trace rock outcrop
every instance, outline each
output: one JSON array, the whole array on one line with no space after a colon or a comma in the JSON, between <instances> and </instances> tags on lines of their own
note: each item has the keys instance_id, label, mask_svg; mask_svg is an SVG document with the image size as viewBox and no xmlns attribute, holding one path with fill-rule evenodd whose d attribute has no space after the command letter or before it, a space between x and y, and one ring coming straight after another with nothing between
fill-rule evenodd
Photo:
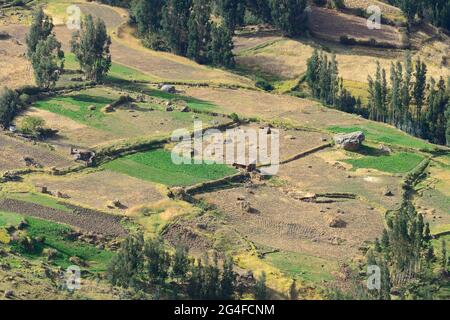
<instances>
[{"instance_id":1,"label":"rock outcrop","mask_svg":"<svg viewBox=\"0 0 450 320\"><path fill-rule=\"evenodd\" d=\"M357 151L361 147L362 143L365 139L365 136L363 132L360 131L346 134L338 134L334 136L334 140L335 144L344 149L350 151Z\"/></svg>"}]
</instances>

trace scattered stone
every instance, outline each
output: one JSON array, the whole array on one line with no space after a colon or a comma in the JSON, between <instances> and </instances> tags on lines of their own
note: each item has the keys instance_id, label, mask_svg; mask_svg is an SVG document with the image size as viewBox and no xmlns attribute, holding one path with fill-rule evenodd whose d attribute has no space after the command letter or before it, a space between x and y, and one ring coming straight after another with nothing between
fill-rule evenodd
<instances>
[{"instance_id":1,"label":"scattered stone","mask_svg":"<svg viewBox=\"0 0 450 320\"><path fill-rule=\"evenodd\" d=\"M45 248L43 251L43 255L49 260L54 260L58 255L58 251L52 248Z\"/></svg>"},{"instance_id":2,"label":"scattered stone","mask_svg":"<svg viewBox=\"0 0 450 320\"><path fill-rule=\"evenodd\" d=\"M334 142L340 147L348 151L357 151L361 147L362 143L365 139L365 136L363 132L359 131L355 132L346 134L339 134L334 136Z\"/></svg>"},{"instance_id":3,"label":"scattered stone","mask_svg":"<svg viewBox=\"0 0 450 320\"><path fill-rule=\"evenodd\" d=\"M340 218L335 216L332 216L327 218L327 223L329 227L334 228L342 228L346 227L346 222Z\"/></svg>"},{"instance_id":4,"label":"scattered stone","mask_svg":"<svg viewBox=\"0 0 450 320\"><path fill-rule=\"evenodd\" d=\"M190 112L190 108L187 106L185 106L181 108L180 111L181 112Z\"/></svg>"},{"instance_id":5,"label":"scattered stone","mask_svg":"<svg viewBox=\"0 0 450 320\"><path fill-rule=\"evenodd\" d=\"M287 135L283 138L286 140L296 140L296 137L295 137L291 135Z\"/></svg>"},{"instance_id":6,"label":"scattered stone","mask_svg":"<svg viewBox=\"0 0 450 320\"><path fill-rule=\"evenodd\" d=\"M109 104L105 106L104 106L101 111L105 113L110 113L115 111L114 107L110 104Z\"/></svg>"},{"instance_id":7,"label":"scattered stone","mask_svg":"<svg viewBox=\"0 0 450 320\"><path fill-rule=\"evenodd\" d=\"M5 291L4 296L6 299L12 299L14 296L14 291L10 290L6 290L8 291Z\"/></svg>"},{"instance_id":8,"label":"scattered stone","mask_svg":"<svg viewBox=\"0 0 450 320\"><path fill-rule=\"evenodd\" d=\"M76 256L73 256L69 258L69 261L75 265L82 267L87 267L88 265L85 261L80 258Z\"/></svg>"},{"instance_id":9,"label":"scattered stone","mask_svg":"<svg viewBox=\"0 0 450 320\"><path fill-rule=\"evenodd\" d=\"M381 153L388 155L392 153L392 150L388 147L384 145L381 145L379 149Z\"/></svg>"},{"instance_id":10,"label":"scattered stone","mask_svg":"<svg viewBox=\"0 0 450 320\"><path fill-rule=\"evenodd\" d=\"M92 111L96 110L96 106L92 105L89 105L91 106L88 106L88 110Z\"/></svg>"},{"instance_id":11,"label":"scattered stone","mask_svg":"<svg viewBox=\"0 0 450 320\"><path fill-rule=\"evenodd\" d=\"M389 189L391 188L387 187L383 190L383 195L389 197L390 197L394 196L394 193Z\"/></svg>"},{"instance_id":12,"label":"scattered stone","mask_svg":"<svg viewBox=\"0 0 450 320\"><path fill-rule=\"evenodd\" d=\"M251 206L249 202L244 200L245 201L240 201L239 200L238 205L242 211L246 213L250 213L252 210Z\"/></svg>"}]
</instances>

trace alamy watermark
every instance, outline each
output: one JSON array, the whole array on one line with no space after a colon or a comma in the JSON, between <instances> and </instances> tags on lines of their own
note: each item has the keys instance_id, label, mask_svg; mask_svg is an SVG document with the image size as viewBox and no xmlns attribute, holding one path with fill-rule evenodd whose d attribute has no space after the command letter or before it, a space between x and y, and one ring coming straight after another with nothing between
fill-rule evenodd
<instances>
[{"instance_id":1,"label":"alamy watermark","mask_svg":"<svg viewBox=\"0 0 450 320\"><path fill-rule=\"evenodd\" d=\"M82 15L80 7L76 5L72 5L68 7L67 7L66 11L67 15L66 26L69 30L80 30L81 26L81 15Z\"/></svg>"},{"instance_id":2,"label":"alamy watermark","mask_svg":"<svg viewBox=\"0 0 450 320\"><path fill-rule=\"evenodd\" d=\"M377 30L381 29L381 22L382 12L380 7L375 5L372 5L367 8L366 12L370 15L368 19L367 20L367 27L371 30L377 29Z\"/></svg>"},{"instance_id":3,"label":"alamy watermark","mask_svg":"<svg viewBox=\"0 0 450 320\"><path fill-rule=\"evenodd\" d=\"M279 139L279 130L267 127L258 129L250 128L243 129L239 128L227 129L224 133L217 129L210 129L204 130L202 121L195 121L193 134L186 129L179 129L174 131L172 135L172 141L177 143L172 150L171 158L173 163L178 165L185 164L222 164L244 166L255 165L260 164L259 169L262 175L274 175L278 173L279 165L279 154L280 150Z\"/></svg>"}]
</instances>

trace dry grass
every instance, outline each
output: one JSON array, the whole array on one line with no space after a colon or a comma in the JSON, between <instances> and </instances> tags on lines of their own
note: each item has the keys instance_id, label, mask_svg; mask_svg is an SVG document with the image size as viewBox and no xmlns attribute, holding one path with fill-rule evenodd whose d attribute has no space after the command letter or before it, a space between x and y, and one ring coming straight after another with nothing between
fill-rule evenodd
<instances>
[{"instance_id":1,"label":"dry grass","mask_svg":"<svg viewBox=\"0 0 450 320\"><path fill-rule=\"evenodd\" d=\"M349 172L350 167L340 162L340 159L348 157L339 150L328 150L319 152L311 156L281 166L278 174L281 178L285 179L305 192L324 193L345 192L355 194L368 201L374 206L382 209L382 210L395 208L401 201L401 178L389 175L372 170L363 170L356 172ZM394 194L393 198L383 196L383 189L388 186Z\"/></svg>"},{"instance_id":2,"label":"dry grass","mask_svg":"<svg viewBox=\"0 0 450 320\"><path fill-rule=\"evenodd\" d=\"M74 163L67 157L64 157L49 148L38 145L34 145L30 142L28 142L15 138L9 137L2 133L0 135L1 154L0 161L0 171L23 168L27 168L25 164L22 160L23 157L31 157L38 163L44 167L48 168L53 166L61 168L64 167L68 167Z\"/></svg>"},{"instance_id":3,"label":"dry grass","mask_svg":"<svg viewBox=\"0 0 450 320\"><path fill-rule=\"evenodd\" d=\"M398 8L390 5L384 2L376 0L345 0L344 2L346 7L351 8L360 8L365 11L370 5L378 6L381 10L383 16L391 20L399 22L406 22L406 18L403 15L402 11Z\"/></svg>"},{"instance_id":4,"label":"dry grass","mask_svg":"<svg viewBox=\"0 0 450 320\"><path fill-rule=\"evenodd\" d=\"M53 193L60 192L69 197L67 201L104 211L109 211L124 214L126 209L147 202L157 201L163 198L162 194L163 188L159 187L147 182L117 173L105 170L97 172L73 174L62 177L51 177L43 175L34 175L27 178L30 183L36 185L44 185L48 187L49 191ZM114 200L118 200L125 206L123 209L113 208L107 208L107 204Z\"/></svg>"},{"instance_id":5,"label":"dry grass","mask_svg":"<svg viewBox=\"0 0 450 320\"><path fill-rule=\"evenodd\" d=\"M383 227L383 216L376 211L369 210L367 204L356 200L352 200L323 204L302 202L289 197L278 187L261 186L256 188L246 188L242 187L202 194L201 198L218 206L219 209L227 214L227 219L232 226L247 236L250 240L263 245L283 250L302 253L324 258L343 259L349 258L356 254L360 245L366 240L372 240L379 235ZM327 215L336 215L341 217L347 224L345 228L332 228L327 225ZM249 202L253 211L245 214L239 207L238 199L243 197ZM341 243L338 245L332 243L337 240Z\"/></svg>"},{"instance_id":6,"label":"dry grass","mask_svg":"<svg viewBox=\"0 0 450 320\"><path fill-rule=\"evenodd\" d=\"M317 7L312 7L312 11L310 15L310 28L314 35L320 38L333 41L339 41L340 37L345 35L356 40L367 40L374 39L378 42L383 42L399 46L402 45L401 39L401 33L394 27L386 25L383 25L381 29L369 29L367 26L367 19L342 13L338 11Z\"/></svg>"},{"instance_id":7,"label":"dry grass","mask_svg":"<svg viewBox=\"0 0 450 320\"><path fill-rule=\"evenodd\" d=\"M282 121L289 124L314 128L325 128L332 125L339 124L345 125L361 123L363 120L355 116L324 107L313 101L296 98L291 96L271 94L259 91L249 90L239 90L238 94L236 90L221 88L207 88L185 87L186 94L202 100L211 102L221 107L228 113L236 113L241 116L248 117L253 117L273 121Z\"/></svg>"},{"instance_id":8,"label":"dry grass","mask_svg":"<svg viewBox=\"0 0 450 320\"><path fill-rule=\"evenodd\" d=\"M0 40L0 85L1 87L5 86L11 88L17 88L26 85L30 85L34 84L34 78L30 63L28 61L24 56L26 48L24 41L24 36L23 32L25 29L24 27L12 25L0 26L0 30L9 34L11 38L4 40Z\"/></svg>"}]
</instances>

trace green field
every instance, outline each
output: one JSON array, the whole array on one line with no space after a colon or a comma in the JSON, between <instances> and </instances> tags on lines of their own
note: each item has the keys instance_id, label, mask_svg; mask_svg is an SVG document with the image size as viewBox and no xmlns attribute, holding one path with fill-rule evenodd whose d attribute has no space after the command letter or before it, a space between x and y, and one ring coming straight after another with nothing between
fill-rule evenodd
<instances>
[{"instance_id":1,"label":"green field","mask_svg":"<svg viewBox=\"0 0 450 320\"><path fill-rule=\"evenodd\" d=\"M69 260L70 257L76 256L89 263L89 270L93 272L101 272L106 270L109 262L113 256L112 252L97 249L95 246L75 241L66 240L65 236L71 229L67 226L31 217L26 217L26 221L30 224L26 229L27 235L33 238L42 237L44 239L42 243L37 244L33 253L23 252L15 243L11 244L15 249L23 255L32 259L40 258L44 249L49 248L57 250L58 254L54 261L55 264L65 268L73 264ZM16 225L25 217L19 214L4 212L0 212L0 228L6 225Z\"/></svg>"},{"instance_id":2,"label":"green field","mask_svg":"<svg viewBox=\"0 0 450 320\"><path fill-rule=\"evenodd\" d=\"M333 126L328 128L331 132L336 133L349 133L357 131L363 131L365 134L367 139L374 142L400 146L400 147L404 147L418 149L429 149L433 148L433 145L417 138L415 138L394 128L386 126L385 125L371 122L357 126L351 126L347 127Z\"/></svg>"},{"instance_id":3,"label":"green field","mask_svg":"<svg viewBox=\"0 0 450 320\"><path fill-rule=\"evenodd\" d=\"M389 155L367 156L361 158L353 159L349 159L343 160L352 165L354 170L359 169L365 168L370 169L374 169L390 173L406 173L410 171L416 167L425 157L412 153L406 152L400 152Z\"/></svg>"},{"instance_id":4,"label":"green field","mask_svg":"<svg viewBox=\"0 0 450 320\"><path fill-rule=\"evenodd\" d=\"M101 110L101 108L108 104L113 103L115 100L108 98L99 96L95 96L87 94L75 94L77 95L55 97L45 100L35 102L35 107L42 109L64 116L78 122L100 129L104 129L105 127L102 120L106 115ZM94 110L89 110L89 106L93 105L97 108Z\"/></svg>"},{"instance_id":5,"label":"green field","mask_svg":"<svg viewBox=\"0 0 450 320\"><path fill-rule=\"evenodd\" d=\"M189 164L175 165L172 161L170 152L162 150L154 150L146 152L139 153L119 158L103 165L104 168L129 175L141 179L163 184L170 186L184 186L206 181L218 179L237 172L235 170L224 165L216 164Z\"/></svg>"},{"instance_id":6,"label":"green field","mask_svg":"<svg viewBox=\"0 0 450 320\"><path fill-rule=\"evenodd\" d=\"M155 81L151 77L133 68L128 67L118 63L113 62L107 77L107 80L114 82L135 80L138 81ZM75 59L75 55L71 53L65 53L65 69L70 70L79 70L79 62Z\"/></svg>"},{"instance_id":7,"label":"green field","mask_svg":"<svg viewBox=\"0 0 450 320\"><path fill-rule=\"evenodd\" d=\"M327 260L308 255L290 252L274 252L266 255L264 259L269 263L282 271L292 278L302 279L308 281L318 283L324 280L333 280L331 273L336 268L335 264Z\"/></svg>"}]
</instances>

